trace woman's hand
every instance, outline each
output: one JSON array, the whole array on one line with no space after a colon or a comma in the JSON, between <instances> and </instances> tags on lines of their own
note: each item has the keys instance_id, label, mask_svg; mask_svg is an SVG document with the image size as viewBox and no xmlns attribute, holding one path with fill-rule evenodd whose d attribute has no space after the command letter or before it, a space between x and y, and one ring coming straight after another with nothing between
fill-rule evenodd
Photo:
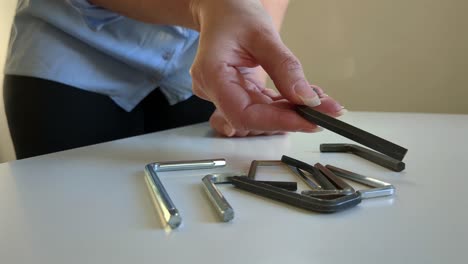
<instances>
[{"instance_id":1,"label":"woman's hand","mask_svg":"<svg viewBox=\"0 0 468 264\"><path fill-rule=\"evenodd\" d=\"M226 136L241 136L280 133L290 131L315 132L319 130L317 126L301 118L293 109L296 104L307 105L334 116L340 115L343 111L343 107L333 99L329 97L318 87L310 85L304 76L301 64L288 48L283 43L270 17L259 0L192 0L192 10L200 32L200 41L198 51L191 72L193 83L193 90L196 95L214 103L217 109L210 119L210 123L215 130ZM271 77L280 94L265 87L262 69Z\"/></svg>"}]
</instances>

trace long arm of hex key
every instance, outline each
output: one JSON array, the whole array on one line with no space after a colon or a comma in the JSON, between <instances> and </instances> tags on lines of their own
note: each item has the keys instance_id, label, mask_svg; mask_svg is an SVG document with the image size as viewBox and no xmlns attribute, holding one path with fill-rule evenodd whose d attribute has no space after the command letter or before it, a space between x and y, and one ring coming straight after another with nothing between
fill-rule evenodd
<instances>
[{"instance_id":1,"label":"long arm of hex key","mask_svg":"<svg viewBox=\"0 0 468 264\"><path fill-rule=\"evenodd\" d=\"M327 213L331 213L341 211L355 206L361 202L361 195L357 192L331 200L327 199L322 199L303 195L265 184L256 182L257 181L244 177L231 177L231 183L238 188L258 195L282 202L301 208L316 212Z\"/></svg>"},{"instance_id":2,"label":"long arm of hex key","mask_svg":"<svg viewBox=\"0 0 468 264\"><path fill-rule=\"evenodd\" d=\"M354 144L350 144L344 143L343 144L337 143L331 144L320 144L320 152L346 152L351 153L374 163L397 172L403 171L405 168L405 163L401 161L380 153L362 147Z\"/></svg>"},{"instance_id":3,"label":"long arm of hex key","mask_svg":"<svg viewBox=\"0 0 468 264\"><path fill-rule=\"evenodd\" d=\"M339 120L305 106L296 106L296 112L307 120L341 135L371 148L382 153L401 161L407 153L407 149L393 143L370 133Z\"/></svg>"},{"instance_id":4,"label":"long arm of hex key","mask_svg":"<svg viewBox=\"0 0 468 264\"><path fill-rule=\"evenodd\" d=\"M362 199L372 198L385 196L389 196L394 194L395 190L394 186L389 183L384 182L370 177L365 176L349 171L330 165L326 165L327 168L332 171L338 176L372 187L374 187L370 189L362 190L357 191L361 193Z\"/></svg>"},{"instance_id":5,"label":"long arm of hex key","mask_svg":"<svg viewBox=\"0 0 468 264\"><path fill-rule=\"evenodd\" d=\"M163 162L150 163L145 166L145 175L148 186L152 194L154 201L167 225L174 229L180 226L182 219L177 209L156 173L159 171L175 171L180 170L203 169L208 169L225 166L227 162L223 159L214 159L212 160L197 160L185 161Z\"/></svg>"}]
</instances>

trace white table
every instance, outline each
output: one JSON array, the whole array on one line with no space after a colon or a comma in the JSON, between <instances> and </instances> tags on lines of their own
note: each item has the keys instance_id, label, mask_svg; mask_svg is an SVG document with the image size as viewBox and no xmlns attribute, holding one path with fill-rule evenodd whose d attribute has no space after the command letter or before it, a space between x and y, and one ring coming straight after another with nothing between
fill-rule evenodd
<instances>
[{"instance_id":1,"label":"white table","mask_svg":"<svg viewBox=\"0 0 468 264\"><path fill-rule=\"evenodd\" d=\"M63 152L0 165L0 263L10 264L37 263L57 264L62 263L139 263L346 263L466 263L465 255L468 248L468 200L467 196L468 178L466 171L468 164L468 115L365 113L348 113L343 120L406 147L409 151L405 159L408 168L403 173L396 173L349 154L320 154L319 143L351 142L342 137L327 131L316 134L293 133L283 136L226 139L214 136L206 123ZM164 228L156 212L145 184L143 169L145 164L156 161L219 158L226 158L229 166L214 171L247 171L252 159L265 160L278 159L284 154L311 163L319 162L339 166L392 183L396 188L396 195L392 198L365 200L355 208L334 214L313 213L267 199L227 186L220 187L237 214L232 223L221 223L201 186L201 177L212 171L187 171L160 173L161 178L183 218L183 225L172 232ZM260 179L295 179L285 168L266 168L259 169Z\"/></svg>"}]
</instances>

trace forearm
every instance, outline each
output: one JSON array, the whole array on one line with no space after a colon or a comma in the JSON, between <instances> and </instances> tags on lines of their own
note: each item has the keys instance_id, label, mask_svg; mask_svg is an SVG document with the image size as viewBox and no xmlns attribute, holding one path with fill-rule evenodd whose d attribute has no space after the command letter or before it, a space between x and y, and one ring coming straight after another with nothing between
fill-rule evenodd
<instances>
[{"instance_id":1,"label":"forearm","mask_svg":"<svg viewBox=\"0 0 468 264\"><path fill-rule=\"evenodd\" d=\"M276 29L279 31L280 29L288 6L289 0L261 0L260 2L262 3L265 9L272 18L274 24Z\"/></svg>"},{"instance_id":2,"label":"forearm","mask_svg":"<svg viewBox=\"0 0 468 264\"><path fill-rule=\"evenodd\" d=\"M91 3L103 7L130 18L148 23L157 24L177 25L197 30L199 30L199 28L192 4L193 0L87 0Z\"/></svg>"},{"instance_id":3,"label":"forearm","mask_svg":"<svg viewBox=\"0 0 468 264\"><path fill-rule=\"evenodd\" d=\"M197 30L199 30L198 19L197 2L202 1L203 0L117 0L88 0L92 3L101 6L139 21L156 24L161 24L178 25ZM260 0L266 10L272 18L276 29L279 31L289 0Z\"/></svg>"}]
</instances>

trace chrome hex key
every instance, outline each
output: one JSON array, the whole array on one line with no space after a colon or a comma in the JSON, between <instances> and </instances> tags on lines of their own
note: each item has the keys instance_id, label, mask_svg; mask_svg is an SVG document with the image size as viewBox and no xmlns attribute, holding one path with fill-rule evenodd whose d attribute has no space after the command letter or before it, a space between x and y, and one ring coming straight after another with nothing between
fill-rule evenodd
<instances>
[{"instance_id":1,"label":"chrome hex key","mask_svg":"<svg viewBox=\"0 0 468 264\"><path fill-rule=\"evenodd\" d=\"M403 171L405 168L405 163L401 161L388 156L354 144L350 144L342 143L344 144L337 143L333 144L320 144L320 152L344 152L351 153L374 163L394 171L399 172Z\"/></svg>"},{"instance_id":2,"label":"chrome hex key","mask_svg":"<svg viewBox=\"0 0 468 264\"><path fill-rule=\"evenodd\" d=\"M407 152L407 149L393 143L370 133L346 123L342 121L312 109L312 108L305 106L296 106L296 112L305 119L320 126L364 145L370 148L380 152L393 158L402 161Z\"/></svg>"},{"instance_id":3,"label":"chrome hex key","mask_svg":"<svg viewBox=\"0 0 468 264\"><path fill-rule=\"evenodd\" d=\"M154 202L166 224L174 229L180 226L182 219L177 208L174 204L159 178L156 172L169 171L205 169L210 169L218 167L222 167L226 165L225 159L214 159L212 160L200 160L180 161L162 162L150 163L145 166L145 178L149 189L152 195Z\"/></svg>"},{"instance_id":4,"label":"chrome hex key","mask_svg":"<svg viewBox=\"0 0 468 264\"><path fill-rule=\"evenodd\" d=\"M362 194L361 195L362 199L365 199L378 197L389 196L394 194L395 190L394 186L388 183L369 177L365 176L349 171L330 165L326 165L327 168L335 173L337 176L345 178L374 188L363 190L356 191Z\"/></svg>"},{"instance_id":5,"label":"chrome hex key","mask_svg":"<svg viewBox=\"0 0 468 264\"><path fill-rule=\"evenodd\" d=\"M231 178L231 183L238 188L255 194L261 196L289 204L293 206L316 212L325 213L332 213L344 210L355 206L361 202L361 194L357 192L349 195L339 197L335 199L324 199L303 195L276 187L269 185L257 182L256 181L246 177L238 177L236 176Z\"/></svg>"},{"instance_id":6,"label":"chrome hex key","mask_svg":"<svg viewBox=\"0 0 468 264\"><path fill-rule=\"evenodd\" d=\"M215 207L216 211L220 217L223 222L229 222L234 218L235 214L233 209L227 201L224 196L216 185L216 184L229 183L232 176L236 176L236 174L226 173L221 173L219 174L209 174L205 176L202 180L204 188L209 198Z\"/></svg>"}]
</instances>

